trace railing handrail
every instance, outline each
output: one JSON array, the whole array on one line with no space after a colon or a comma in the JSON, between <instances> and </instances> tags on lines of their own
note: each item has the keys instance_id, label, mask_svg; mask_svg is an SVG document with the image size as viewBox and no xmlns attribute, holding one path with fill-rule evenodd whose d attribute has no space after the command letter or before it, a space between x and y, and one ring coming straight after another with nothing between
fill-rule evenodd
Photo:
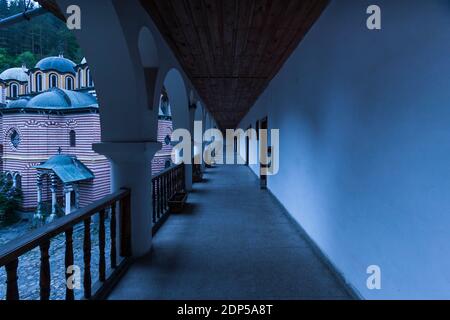
<instances>
[{"instance_id":1,"label":"railing handrail","mask_svg":"<svg viewBox=\"0 0 450 320\"><path fill-rule=\"evenodd\" d=\"M40 245L45 241L49 240L73 227L79 223L83 222L85 219L94 215L108 207L114 203L121 200L130 195L130 189L123 189L98 200L83 208L79 209L68 215L60 218L49 224L43 226L19 238L4 245L0 249L0 267L7 265L24 254L32 250Z\"/></svg>"},{"instance_id":2,"label":"railing handrail","mask_svg":"<svg viewBox=\"0 0 450 320\"><path fill-rule=\"evenodd\" d=\"M183 166L184 166L184 163L180 163L180 164L172 166L160 172L156 175L152 176L152 181L156 180L157 178L166 174Z\"/></svg>"}]
</instances>

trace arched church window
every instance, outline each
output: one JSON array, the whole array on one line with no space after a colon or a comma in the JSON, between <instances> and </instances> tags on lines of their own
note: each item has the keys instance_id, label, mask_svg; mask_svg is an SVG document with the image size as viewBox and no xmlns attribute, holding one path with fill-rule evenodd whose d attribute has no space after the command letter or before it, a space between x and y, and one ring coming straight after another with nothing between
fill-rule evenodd
<instances>
[{"instance_id":1,"label":"arched church window","mask_svg":"<svg viewBox=\"0 0 450 320\"><path fill-rule=\"evenodd\" d=\"M10 89L10 97L13 98L17 98L19 94L19 87L16 83L12 83L14 84L11 84Z\"/></svg>"},{"instance_id":2,"label":"arched church window","mask_svg":"<svg viewBox=\"0 0 450 320\"><path fill-rule=\"evenodd\" d=\"M164 140L165 144L168 145L171 143L171 139L170 135L167 135Z\"/></svg>"},{"instance_id":3,"label":"arched church window","mask_svg":"<svg viewBox=\"0 0 450 320\"><path fill-rule=\"evenodd\" d=\"M19 172L18 172L14 174L13 179L13 185L17 188L22 188L22 178Z\"/></svg>"},{"instance_id":4,"label":"arched church window","mask_svg":"<svg viewBox=\"0 0 450 320\"><path fill-rule=\"evenodd\" d=\"M87 80L86 82L88 87L93 87L94 85L92 78L92 76L89 68L88 70L87 68L86 73L86 80Z\"/></svg>"},{"instance_id":5,"label":"arched church window","mask_svg":"<svg viewBox=\"0 0 450 320\"><path fill-rule=\"evenodd\" d=\"M170 104L168 94L167 96L167 92L164 87L161 95L160 102L160 107L161 115L166 116L171 116Z\"/></svg>"},{"instance_id":6,"label":"arched church window","mask_svg":"<svg viewBox=\"0 0 450 320\"><path fill-rule=\"evenodd\" d=\"M51 74L50 77L50 88L57 88L58 86L58 76L55 74Z\"/></svg>"},{"instance_id":7,"label":"arched church window","mask_svg":"<svg viewBox=\"0 0 450 320\"><path fill-rule=\"evenodd\" d=\"M76 147L76 132L73 130L72 129L69 133L70 147Z\"/></svg>"},{"instance_id":8,"label":"arched church window","mask_svg":"<svg viewBox=\"0 0 450 320\"><path fill-rule=\"evenodd\" d=\"M43 74L39 73L38 74L37 73L35 77L36 87L36 92L41 92L42 90L42 75Z\"/></svg>"},{"instance_id":9,"label":"arched church window","mask_svg":"<svg viewBox=\"0 0 450 320\"><path fill-rule=\"evenodd\" d=\"M67 77L66 78L65 88L68 90L73 90L74 85L74 81L72 77L69 76Z\"/></svg>"},{"instance_id":10,"label":"arched church window","mask_svg":"<svg viewBox=\"0 0 450 320\"><path fill-rule=\"evenodd\" d=\"M9 134L9 140L12 146L16 149L18 148L21 142L21 138L17 130L13 128L13 129L10 130L8 136Z\"/></svg>"},{"instance_id":11,"label":"arched church window","mask_svg":"<svg viewBox=\"0 0 450 320\"><path fill-rule=\"evenodd\" d=\"M165 169L167 169L171 167L171 161L170 160L166 160L165 163Z\"/></svg>"},{"instance_id":12,"label":"arched church window","mask_svg":"<svg viewBox=\"0 0 450 320\"><path fill-rule=\"evenodd\" d=\"M77 73L77 81L78 89L81 89L82 87L82 71L80 68Z\"/></svg>"}]
</instances>

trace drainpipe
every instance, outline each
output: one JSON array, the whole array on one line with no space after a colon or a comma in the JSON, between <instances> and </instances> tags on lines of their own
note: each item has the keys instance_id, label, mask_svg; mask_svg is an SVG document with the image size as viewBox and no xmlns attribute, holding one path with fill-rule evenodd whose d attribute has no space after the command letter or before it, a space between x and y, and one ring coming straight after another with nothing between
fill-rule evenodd
<instances>
[{"instance_id":1,"label":"drainpipe","mask_svg":"<svg viewBox=\"0 0 450 320\"><path fill-rule=\"evenodd\" d=\"M1 19L0 20L0 28L4 28L23 21L28 21L35 17L43 15L48 13L48 12L45 8L41 7L33 9L24 11L24 12L8 17Z\"/></svg>"}]
</instances>

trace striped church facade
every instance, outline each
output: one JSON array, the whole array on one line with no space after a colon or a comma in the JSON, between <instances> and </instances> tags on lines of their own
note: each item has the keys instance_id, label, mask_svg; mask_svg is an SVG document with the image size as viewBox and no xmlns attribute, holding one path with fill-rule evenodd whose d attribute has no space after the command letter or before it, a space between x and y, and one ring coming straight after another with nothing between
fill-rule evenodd
<instances>
[{"instance_id":1,"label":"striped church facade","mask_svg":"<svg viewBox=\"0 0 450 320\"><path fill-rule=\"evenodd\" d=\"M160 116L160 118L158 121L158 134L157 139L162 145L162 149L156 153L152 161L152 174L155 175L159 173L172 165L171 156L172 149L171 140L171 136L173 131L172 122L169 118Z\"/></svg>"},{"instance_id":2,"label":"striped church facade","mask_svg":"<svg viewBox=\"0 0 450 320\"><path fill-rule=\"evenodd\" d=\"M94 113L67 115L37 114L29 113L17 114L4 114L1 118L3 154L2 153L3 172L18 173L20 176L20 184L23 194L23 211L34 211L37 205L37 170L34 168L56 154L60 153L74 156L89 168L95 176L94 180L81 182L78 187L79 195L79 205L83 207L94 201L99 199L110 193L110 167L109 162L105 157L95 153L92 149L92 144L100 142L100 121L98 113ZM50 182L48 177L44 177L42 194L43 202L51 202ZM61 205L64 201L63 186L60 182L57 189L58 201ZM11 141L11 135L14 131L19 133L20 143L16 148ZM75 144L71 145L70 136L71 132L75 132Z\"/></svg>"},{"instance_id":3,"label":"striped church facade","mask_svg":"<svg viewBox=\"0 0 450 320\"><path fill-rule=\"evenodd\" d=\"M4 114L0 119L0 128L2 136L2 141L0 146L1 154L2 171L19 175L20 185L23 195L22 211L31 212L35 210L37 205L37 176L38 172L35 167L58 153L73 155L93 172L95 180L79 182L78 188L79 206L84 207L110 193L110 184L111 172L109 160L103 156L96 153L92 150L92 145L101 141L100 128L100 119L98 113L93 113L69 115L53 115L23 113L19 114ZM155 175L172 165L171 158L172 146L170 142L170 137L172 133L172 120L158 120L158 140L163 146L161 150L156 153L151 165L152 174ZM45 176L43 181L42 198L43 202L50 203L51 199L50 182L49 177ZM57 194L59 206L64 207L64 186L58 181ZM11 142L11 134L14 130L19 133L20 143L17 149ZM71 146L70 132L76 132L76 146Z\"/></svg>"},{"instance_id":4,"label":"striped church facade","mask_svg":"<svg viewBox=\"0 0 450 320\"><path fill-rule=\"evenodd\" d=\"M22 211L35 212L38 205L38 192L44 205L52 202L51 180L48 173L37 175L43 171L36 170L57 155L61 155L77 159L73 163L78 163L89 171L89 179L64 183L56 178L56 193L58 207L64 208L66 194L63 187L74 188L70 197L76 207L84 207L110 193L110 184L111 172L109 160L93 151L92 145L101 141L101 134L99 108L93 80L86 59L77 64L61 56L47 57L38 62L35 67L28 69L24 66L8 69L0 73L0 171L6 174L22 191L23 196ZM149 167L154 175L171 165L171 155L172 147L170 139L172 132L172 124L167 93L162 93L158 124L158 140L162 145L162 149L158 151ZM76 165L70 169L77 172Z\"/></svg>"}]
</instances>

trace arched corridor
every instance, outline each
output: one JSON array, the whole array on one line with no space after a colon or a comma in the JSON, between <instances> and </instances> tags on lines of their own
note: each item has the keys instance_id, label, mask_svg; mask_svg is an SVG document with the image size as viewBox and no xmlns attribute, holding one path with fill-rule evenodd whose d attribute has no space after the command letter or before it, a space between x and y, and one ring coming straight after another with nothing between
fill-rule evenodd
<instances>
[{"instance_id":1,"label":"arched corridor","mask_svg":"<svg viewBox=\"0 0 450 320\"><path fill-rule=\"evenodd\" d=\"M64 267L74 265L72 238L75 225L83 245L78 247L82 281L80 294L89 299L435 299L450 299L450 255L447 249L450 242L450 170L450 91L450 36L448 0L379 0L375 7L370 0L216 0L206 1L182 0L38 0L49 11L61 18L71 4L81 7L83 28L73 31L90 64L83 63L83 86L95 86L100 108L101 142L92 143L92 149L111 164L111 194L79 210L75 210L61 219L0 248L0 265L9 282L3 281L7 299L19 299L20 257L33 250L40 254L39 293L43 300L48 299L51 285L49 246L56 237L64 237ZM169 97L174 130L170 137L158 135L159 105L163 90ZM151 163L164 144L174 160L152 172ZM30 78L31 91L45 91L50 84L44 72ZM2 113L7 114L7 81L7 77L0 82ZM9 131L5 150L20 144L20 131ZM233 162L222 165L222 153L228 149ZM75 147L83 140L80 134L69 140ZM223 145L220 137L231 131L231 140ZM370 23L381 13L382 28ZM22 67L14 72L23 75L30 71ZM73 291L67 290L66 299L73 299ZM58 279L66 279L61 267Z\"/></svg>"},{"instance_id":2,"label":"arched corridor","mask_svg":"<svg viewBox=\"0 0 450 320\"><path fill-rule=\"evenodd\" d=\"M152 253L134 263L110 295L109 299L136 299L140 300L169 299L183 300L198 299L266 299L347 299L351 298L345 287L316 254L304 234L270 193L259 189L259 182L255 175L245 166L219 166L206 170L203 183L194 184L193 192L189 194L189 206L183 213L171 215L164 226L154 238Z\"/></svg>"}]
</instances>

